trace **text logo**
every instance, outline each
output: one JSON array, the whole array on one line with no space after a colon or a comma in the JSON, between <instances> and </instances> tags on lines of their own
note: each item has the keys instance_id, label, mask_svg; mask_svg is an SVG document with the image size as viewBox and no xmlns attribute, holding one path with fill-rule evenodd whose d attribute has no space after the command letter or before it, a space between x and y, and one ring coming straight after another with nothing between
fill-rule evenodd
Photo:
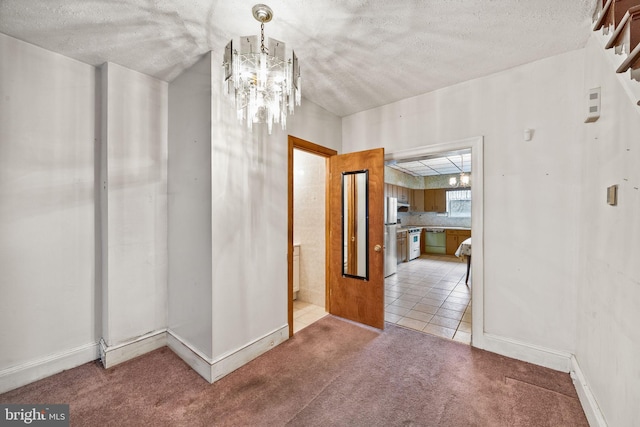
<instances>
[{"instance_id":1,"label":"text logo","mask_svg":"<svg viewBox=\"0 0 640 427\"><path fill-rule=\"evenodd\" d=\"M0 427L11 426L27 426L50 427L69 427L69 404L63 404L40 405L24 404L0 404Z\"/></svg>"}]
</instances>

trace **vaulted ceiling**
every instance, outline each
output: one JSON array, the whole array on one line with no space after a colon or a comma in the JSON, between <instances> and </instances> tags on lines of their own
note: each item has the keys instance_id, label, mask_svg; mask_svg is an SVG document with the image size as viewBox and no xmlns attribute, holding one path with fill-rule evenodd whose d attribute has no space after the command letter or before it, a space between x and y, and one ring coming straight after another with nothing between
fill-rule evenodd
<instances>
[{"instance_id":1,"label":"vaulted ceiling","mask_svg":"<svg viewBox=\"0 0 640 427\"><path fill-rule=\"evenodd\" d=\"M300 60L303 80L303 96L339 116L343 116L483 76L546 57L583 47L589 35L595 0L294 0L265 0L274 12L274 19L264 27L266 36L275 38L294 48ZM252 18L251 9L256 0L0 0L0 32L95 66L110 61L169 82L210 50L222 60L222 51L229 38L259 34L259 23Z\"/></svg>"}]
</instances>

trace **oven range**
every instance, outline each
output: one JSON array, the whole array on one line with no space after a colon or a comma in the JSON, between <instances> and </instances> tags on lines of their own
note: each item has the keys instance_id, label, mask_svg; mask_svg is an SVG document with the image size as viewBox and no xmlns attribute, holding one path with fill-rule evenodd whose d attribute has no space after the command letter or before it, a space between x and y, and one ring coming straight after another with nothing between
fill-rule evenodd
<instances>
[{"instance_id":1,"label":"oven range","mask_svg":"<svg viewBox=\"0 0 640 427\"><path fill-rule=\"evenodd\" d=\"M421 252L421 243L420 239L421 233L421 228L408 228L408 259L412 260L419 257Z\"/></svg>"}]
</instances>

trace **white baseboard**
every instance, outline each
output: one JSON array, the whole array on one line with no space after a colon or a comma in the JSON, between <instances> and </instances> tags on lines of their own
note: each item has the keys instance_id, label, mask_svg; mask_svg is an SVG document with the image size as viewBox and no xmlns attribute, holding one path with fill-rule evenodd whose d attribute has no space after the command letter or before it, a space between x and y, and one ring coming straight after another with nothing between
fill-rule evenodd
<instances>
[{"instance_id":1,"label":"white baseboard","mask_svg":"<svg viewBox=\"0 0 640 427\"><path fill-rule=\"evenodd\" d=\"M567 352L563 352L512 339L491 334L484 333L480 339L474 339L473 344L475 346L498 354L566 373L570 372L571 360L571 354Z\"/></svg>"},{"instance_id":2,"label":"white baseboard","mask_svg":"<svg viewBox=\"0 0 640 427\"><path fill-rule=\"evenodd\" d=\"M241 348L221 356L214 361L211 368L212 376L214 382L237 369L257 357L285 341L289 338L289 326L286 324L279 328L254 341L246 345Z\"/></svg>"},{"instance_id":3,"label":"white baseboard","mask_svg":"<svg viewBox=\"0 0 640 427\"><path fill-rule=\"evenodd\" d=\"M284 325L276 330L234 351L228 353L214 360L208 358L187 343L171 331L164 330L156 331L117 345L109 346L102 340L98 343L91 343L51 355L6 369L0 371L0 394L58 373L98 359L102 361L104 367L109 368L138 356L162 347L167 346L188 364L193 369L210 383L216 381L288 339L288 325Z\"/></svg>"},{"instance_id":4,"label":"white baseboard","mask_svg":"<svg viewBox=\"0 0 640 427\"><path fill-rule=\"evenodd\" d=\"M98 359L99 357L99 343L89 343L84 345L38 359L9 368L0 371L0 393L3 393L55 374Z\"/></svg>"},{"instance_id":5,"label":"white baseboard","mask_svg":"<svg viewBox=\"0 0 640 427\"><path fill-rule=\"evenodd\" d=\"M571 370L570 374L579 397L582 406L590 426L593 427L607 427L607 424L596 400L592 393L590 388L576 358L572 354L571 359Z\"/></svg>"},{"instance_id":6,"label":"white baseboard","mask_svg":"<svg viewBox=\"0 0 640 427\"><path fill-rule=\"evenodd\" d=\"M194 346L190 344L171 330L167 330L167 346L201 376L210 383L212 383L211 374L211 367L212 361L207 356L196 350Z\"/></svg>"},{"instance_id":7,"label":"white baseboard","mask_svg":"<svg viewBox=\"0 0 640 427\"><path fill-rule=\"evenodd\" d=\"M227 353L215 359L210 359L172 331L168 331L167 345L194 370L210 383L213 383L288 339L288 323L279 328L248 344L236 350Z\"/></svg>"},{"instance_id":8,"label":"white baseboard","mask_svg":"<svg viewBox=\"0 0 640 427\"><path fill-rule=\"evenodd\" d=\"M100 340L100 356L103 366L107 369L120 363L127 361L136 357L167 345L166 329L155 331L141 336L123 343L112 346L107 346L104 340Z\"/></svg>"}]
</instances>

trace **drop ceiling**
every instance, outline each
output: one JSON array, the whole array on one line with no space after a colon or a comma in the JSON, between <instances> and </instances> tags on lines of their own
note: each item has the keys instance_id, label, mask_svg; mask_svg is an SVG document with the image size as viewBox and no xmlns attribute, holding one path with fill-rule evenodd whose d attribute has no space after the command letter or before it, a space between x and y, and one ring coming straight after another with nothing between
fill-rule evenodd
<instances>
[{"instance_id":1,"label":"drop ceiling","mask_svg":"<svg viewBox=\"0 0 640 427\"><path fill-rule=\"evenodd\" d=\"M344 116L514 67L522 64L583 47L589 35L591 18L596 0L545 0L525 1L503 0L266 0L274 12L274 19L265 28L266 36L281 40L294 49L300 59L303 82L303 96L338 116ZM169 82L210 50L222 58L223 47L230 38L259 34L259 24L250 13L255 0L188 0L0 0L0 32L95 66L109 61Z\"/></svg>"},{"instance_id":2,"label":"drop ceiling","mask_svg":"<svg viewBox=\"0 0 640 427\"><path fill-rule=\"evenodd\" d=\"M460 153L450 154L420 159L417 159L394 163L390 161L386 166L408 174L414 176L430 176L452 174L457 174L462 172L471 173L471 156L470 152Z\"/></svg>"}]
</instances>

